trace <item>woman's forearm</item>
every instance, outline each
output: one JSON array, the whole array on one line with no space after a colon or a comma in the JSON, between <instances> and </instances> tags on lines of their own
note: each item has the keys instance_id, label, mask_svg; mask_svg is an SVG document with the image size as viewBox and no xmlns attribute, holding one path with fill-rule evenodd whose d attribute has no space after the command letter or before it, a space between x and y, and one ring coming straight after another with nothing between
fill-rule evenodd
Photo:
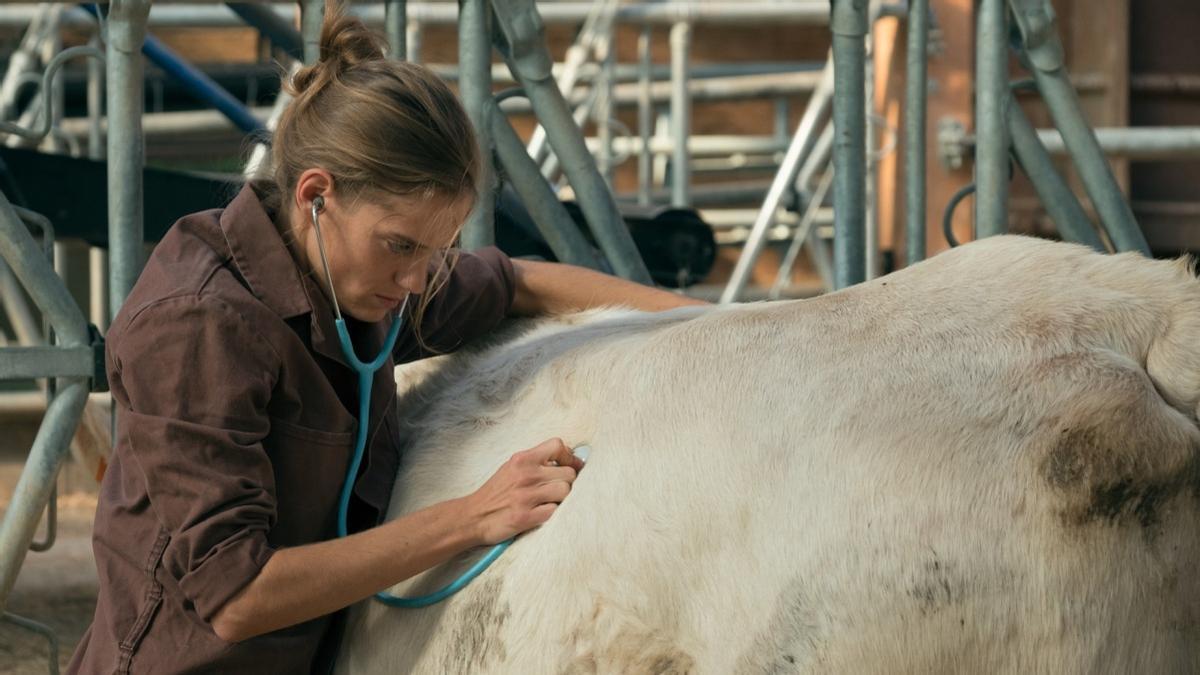
<instances>
[{"instance_id":1,"label":"woman's forearm","mask_svg":"<svg viewBox=\"0 0 1200 675\"><path fill-rule=\"evenodd\" d=\"M312 619L338 610L443 562L463 551L482 543L474 531L469 531L461 525L469 521L462 499L435 505L366 531L343 538L276 551L254 580L222 607L213 618L214 631L225 641L236 642Z\"/></svg>"},{"instance_id":2,"label":"woman's forearm","mask_svg":"<svg viewBox=\"0 0 1200 675\"><path fill-rule=\"evenodd\" d=\"M517 286L511 312L516 315L525 316L573 312L591 308L617 305L631 307L645 311L660 311L686 305L708 304L685 296L639 284L584 268L561 264L519 260L513 260Z\"/></svg>"}]
</instances>

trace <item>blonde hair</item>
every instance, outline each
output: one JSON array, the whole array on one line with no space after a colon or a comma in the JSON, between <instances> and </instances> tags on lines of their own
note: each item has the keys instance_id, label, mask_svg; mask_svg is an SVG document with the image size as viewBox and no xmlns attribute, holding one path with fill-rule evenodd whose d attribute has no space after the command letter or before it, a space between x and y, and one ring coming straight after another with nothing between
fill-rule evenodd
<instances>
[{"instance_id":1,"label":"blonde hair","mask_svg":"<svg viewBox=\"0 0 1200 675\"><path fill-rule=\"evenodd\" d=\"M285 223L291 195L302 172L317 166L330 172L339 195L348 200L390 194L457 201L465 197L476 201L480 157L472 126L461 104L445 83L424 66L385 58L381 40L357 18L345 14L339 1L327 0L319 44L319 60L284 79L284 89L294 98L281 115L271 141L270 175L255 181L266 206L278 212ZM418 324L432 296L447 282L454 255L448 264L440 260L418 306L408 311ZM455 238L463 223L454 223Z\"/></svg>"}]
</instances>

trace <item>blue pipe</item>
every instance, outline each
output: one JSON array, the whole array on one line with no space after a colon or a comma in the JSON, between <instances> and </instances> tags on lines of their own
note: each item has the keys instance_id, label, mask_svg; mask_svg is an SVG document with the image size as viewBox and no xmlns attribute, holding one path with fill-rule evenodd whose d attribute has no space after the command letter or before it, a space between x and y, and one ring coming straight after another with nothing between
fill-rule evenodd
<instances>
[{"instance_id":1,"label":"blue pipe","mask_svg":"<svg viewBox=\"0 0 1200 675\"><path fill-rule=\"evenodd\" d=\"M263 139L269 138L270 133L262 122L252 115L248 109L213 80L201 71L183 59L153 36L147 34L142 47L143 54L152 62L182 84L193 96L224 114L234 125L246 134L252 134ZM87 4L82 7L94 16L99 16L95 5Z\"/></svg>"}]
</instances>

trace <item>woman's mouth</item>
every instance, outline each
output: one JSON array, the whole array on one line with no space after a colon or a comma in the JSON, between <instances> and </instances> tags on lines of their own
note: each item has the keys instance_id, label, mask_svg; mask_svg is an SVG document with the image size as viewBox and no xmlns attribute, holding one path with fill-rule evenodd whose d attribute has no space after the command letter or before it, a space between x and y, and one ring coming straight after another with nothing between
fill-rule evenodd
<instances>
[{"instance_id":1,"label":"woman's mouth","mask_svg":"<svg viewBox=\"0 0 1200 675\"><path fill-rule=\"evenodd\" d=\"M391 309L395 309L402 303L403 299L399 298L394 298L387 296L376 294L375 297L382 305Z\"/></svg>"}]
</instances>

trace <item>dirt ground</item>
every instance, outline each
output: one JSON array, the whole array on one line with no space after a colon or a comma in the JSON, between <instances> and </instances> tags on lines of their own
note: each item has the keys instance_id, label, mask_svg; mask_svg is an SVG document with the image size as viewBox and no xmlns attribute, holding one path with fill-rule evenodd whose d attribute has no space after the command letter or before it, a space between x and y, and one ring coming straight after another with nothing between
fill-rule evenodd
<instances>
[{"instance_id":1,"label":"dirt ground","mask_svg":"<svg viewBox=\"0 0 1200 675\"><path fill-rule=\"evenodd\" d=\"M47 552L28 552L5 611L49 626L58 638L58 659L60 668L65 669L79 641L92 619L97 591L97 582L91 546L91 532L96 503L95 483L71 463L59 475L58 530L55 545ZM0 675L19 674L43 674L49 672L49 656L47 640L41 636L7 622L0 622ZM0 513L6 510L36 428L36 423L14 423L5 419L0 451ZM44 519L37 538L45 537Z\"/></svg>"}]
</instances>

